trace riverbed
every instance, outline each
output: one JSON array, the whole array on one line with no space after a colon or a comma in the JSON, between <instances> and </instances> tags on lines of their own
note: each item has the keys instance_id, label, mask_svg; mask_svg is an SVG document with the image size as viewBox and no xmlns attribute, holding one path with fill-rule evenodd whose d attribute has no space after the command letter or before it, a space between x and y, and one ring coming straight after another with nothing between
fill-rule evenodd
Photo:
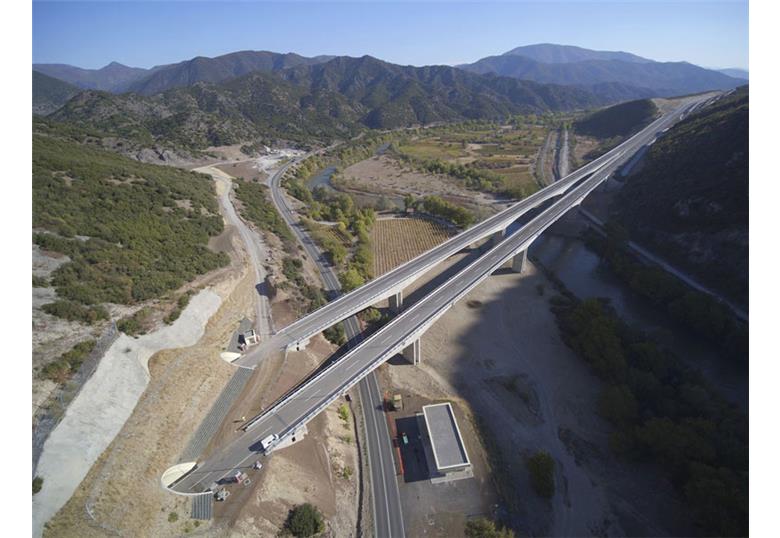
<instances>
[{"instance_id":1,"label":"riverbed","mask_svg":"<svg viewBox=\"0 0 780 538\"><path fill-rule=\"evenodd\" d=\"M672 352L689 367L699 370L708 382L725 398L747 413L748 405L748 367L725 360L715 345L676 325L674 321L662 311L655 308L624 284L599 257L578 238L555 233L554 227L534 242L529 251L531 256L535 257L546 267L576 296L581 299L600 297L607 298L620 318L631 326L643 331Z\"/></svg>"}]
</instances>

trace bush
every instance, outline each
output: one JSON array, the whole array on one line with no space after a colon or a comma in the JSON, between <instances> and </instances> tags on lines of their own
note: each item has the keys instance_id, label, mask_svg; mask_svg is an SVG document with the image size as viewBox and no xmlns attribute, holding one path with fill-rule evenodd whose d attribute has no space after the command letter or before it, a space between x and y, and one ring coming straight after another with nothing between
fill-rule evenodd
<instances>
[{"instance_id":1,"label":"bush","mask_svg":"<svg viewBox=\"0 0 780 538\"><path fill-rule=\"evenodd\" d=\"M534 490L540 497L547 498L551 498L554 494L555 490L554 475L555 463L552 457L547 452L541 451L527 459L526 464L530 474L531 483Z\"/></svg>"},{"instance_id":2,"label":"bush","mask_svg":"<svg viewBox=\"0 0 780 538\"><path fill-rule=\"evenodd\" d=\"M177 301L175 308L164 318L165 323L170 325L171 324L180 317L181 314L188 304L193 294L192 290L180 296Z\"/></svg>"},{"instance_id":3,"label":"bush","mask_svg":"<svg viewBox=\"0 0 780 538\"><path fill-rule=\"evenodd\" d=\"M32 481L32 491L33 495L34 495L41 491L43 484L44 480L41 476L36 476Z\"/></svg>"},{"instance_id":4,"label":"bush","mask_svg":"<svg viewBox=\"0 0 780 538\"><path fill-rule=\"evenodd\" d=\"M168 519L168 522L173 523L177 522L179 518L178 514L175 512L170 512L167 519Z\"/></svg>"},{"instance_id":5,"label":"bush","mask_svg":"<svg viewBox=\"0 0 780 538\"><path fill-rule=\"evenodd\" d=\"M109 319L108 311L103 306L86 306L67 300L59 300L52 303L45 304L41 307L44 312L71 321L77 321L89 324L93 324L99 321Z\"/></svg>"},{"instance_id":6,"label":"bush","mask_svg":"<svg viewBox=\"0 0 780 538\"><path fill-rule=\"evenodd\" d=\"M284 527L296 538L304 538L314 536L324 531L325 527L324 518L318 509L309 503L305 503L294 507L289 513L287 520Z\"/></svg>"},{"instance_id":7,"label":"bush","mask_svg":"<svg viewBox=\"0 0 780 538\"><path fill-rule=\"evenodd\" d=\"M339 323L323 331L323 334L327 340L336 345L340 346L346 343L347 340L344 328L342 323Z\"/></svg>"},{"instance_id":8,"label":"bush","mask_svg":"<svg viewBox=\"0 0 780 538\"><path fill-rule=\"evenodd\" d=\"M509 529L499 527L492 521L483 517L468 520L465 526L464 532L465 538L514 538L515 536L514 532Z\"/></svg>"},{"instance_id":9,"label":"bush","mask_svg":"<svg viewBox=\"0 0 780 538\"><path fill-rule=\"evenodd\" d=\"M139 310L132 315L121 319L117 323L117 329L129 336L134 336L139 334L143 334L147 331L146 323L151 311L147 306Z\"/></svg>"},{"instance_id":10,"label":"bush","mask_svg":"<svg viewBox=\"0 0 780 538\"><path fill-rule=\"evenodd\" d=\"M341 404L338 408L338 414L341 420L345 422L349 421L350 414L349 407L345 404Z\"/></svg>"},{"instance_id":11,"label":"bush","mask_svg":"<svg viewBox=\"0 0 780 538\"><path fill-rule=\"evenodd\" d=\"M37 287L48 287L48 282L46 278L35 275L33 275L32 278L32 285L34 288Z\"/></svg>"}]
</instances>

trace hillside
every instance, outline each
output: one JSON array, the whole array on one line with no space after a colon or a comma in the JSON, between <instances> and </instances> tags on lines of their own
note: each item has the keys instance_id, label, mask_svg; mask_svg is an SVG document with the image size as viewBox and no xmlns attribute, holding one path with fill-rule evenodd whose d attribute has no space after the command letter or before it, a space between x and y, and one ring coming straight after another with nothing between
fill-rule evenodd
<instances>
[{"instance_id":1,"label":"hillside","mask_svg":"<svg viewBox=\"0 0 780 538\"><path fill-rule=\"evenodd\" d=\"M447 66L417 68L397 66L367 56L360 58L339 57L323 64L298 66L273 73L256 72L218 84L199 83L147 97L134 94L118 95L92 91L82 93L51 117L55 120L89 128L95 128L148 145L159 144L196 149L248 141L261 137L301 141L329 141L335 138L352 136L364 128L386 129L464 119L503 119L515 114L580 109L603 105L605 101L586 91L574 88L540 84L503 77L475 75Z\"/></svg>"},{"instance_id":2,"label":"hillside","mask_svg":"<svg viewBox=\"0 0 780 538\"><path fill-rule=\"evenodd\" d=\"M626 182L611 210L637 240L665 256L703 282L743 304L747 304L748 258L748 127L749 98L746 86L678 124L651 146L640 171Z\"/></svg>"},{"instance_id":3,"label":"hillside","mask_svg":"<svg viewBox=\"0 0 780 538\"><path fill-rule=\"evenodd\" d=\"M173 88L189 86L199 82L217 83L255 72L270 72L302 65L311 65L329 60L332 57L324 56L308 58L292 53L283 54L266 51L241 51L212 58L198 57L183 62L154 68L150 74L128 85L125 90L146 95L153 95Z\"/></svg>"},{"instance_id":4,"label":"hillside","mask_svg":"<svg viewBox=\"0 0 780 538\"><path fill-rule=\"evenodd\" d=\"M686 62L656 62L620 53L611 53L579 49L579 55L569 52L567 46L549 50L546 54L536 53L526 55L522 47L503 55L488 57L460 67L471 72L483 74L489 73L542 83L571 85L597 91L596 85L607 83L618 83L633 89L632 98L655 96L672 96L718 89L731 89L745 82L741 79L737 79L716 71L702 68ZM550 58L546 61L541 61L537 58Z\"/></svg>"},{"instance_id":5,"label":"hillside","mask_svg":"<svg viewBox=\"0 0 780 538\"><path fill-rule=\"evenodd\" d=\"M33 94L32 98L33 106L33 114L46 115L56 110L64 104L69 99L81 91L79 88L68 83L33 70L32 75L32 84Z\"/></svg>"},{"instance_id":6,"label":"hillside","mask_svg":"<svg viewBox=\"0 0 780 538\"><path fill-rule=\"evenodd\" d=\"M85 69L65 64L33 64L33 70L66 82L83 89L94 89L108 91L122 91L130 83L148 74L150 70L125 66L117 62L113 62L99 69Z\"/></svg>"},{"instance_id":7,"label":"hillside","mask_svg":"<svg viewBox=\"0 0 780 538\"><path fill-rule=\"evenodd\" d=\"M574 129L579 134L602 139L608 139L616 137L625 137L647 125L656 117L658 110L650 98L623 103L599 110L588 115L574 123Z\"/></svg>"},{"instance_id":8,"label":"hillside","mask_svg":"<svg viewBox=\"0 0 780 538\"><path fill-rule=\"evenodd\" d=\"M70 260L52 273L50 283L57 291L58 301L43 307L47 312L70 319L94 320L95 306L104 303L132 304L161 296L200 275L227 264L227 257L207 249L208 239L222 232L223 222L219 214L212 181L202 176L169 167L142 164L111 152L90 148L73 142L34 132L33 139L33 241L45 250L66 254Z\"/></svg>"}]
</instances>

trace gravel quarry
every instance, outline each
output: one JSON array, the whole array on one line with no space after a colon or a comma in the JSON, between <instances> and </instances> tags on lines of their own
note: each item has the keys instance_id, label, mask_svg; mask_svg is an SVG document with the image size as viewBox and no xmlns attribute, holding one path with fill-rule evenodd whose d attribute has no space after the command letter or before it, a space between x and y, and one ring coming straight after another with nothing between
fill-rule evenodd
<instances>
[{"instance_id":1,"label":"gravel quarry","mask_svg":"<svg viewBox=\"0 0 780 538\"><path fill-rule=\"evenodd\" d=\"M44 524L67 502L94 463L122 428L148 384L150 378L148 364L149 359L160 350L191 346L203 336L205 325L221 304L221 296L206 288L193 297L187 307L175 322L152 333L135 338L122 334L107 351L97 369L68 408L64 417L46 441L38 466L38 475L45 479L43 488L33 499L33 536L41 536Z\"/></svg>"}]
</instances>

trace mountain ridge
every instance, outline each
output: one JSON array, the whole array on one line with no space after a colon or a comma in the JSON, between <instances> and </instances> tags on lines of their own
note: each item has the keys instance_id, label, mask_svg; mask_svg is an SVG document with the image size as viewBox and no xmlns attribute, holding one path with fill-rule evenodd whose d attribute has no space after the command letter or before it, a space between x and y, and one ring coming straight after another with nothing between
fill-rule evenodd
<instances>
[{"instance_id":1,"label":"mountain ridge","mask_svg":"<svg viewBox=\"0 0 780 538\"><path fill-rule=\"evenodd\" d=\"M571 85L584 88L606 83L619 83L634 93L629 98L638 98L652 96L671 96L704 91L732 89L745 82L714 70L706 69L687 62L658 62L622 52L596 51L575 47L577 54L570 53L570 46L545 45L544 53L539 53L535 46L519 47L501 55L489 56L472 63L460 65L461 69L481 74L494 73L498 75L545 83ZM539 57L552 58L550 62L539 61Z\"/></svg>"}]
</instances>

